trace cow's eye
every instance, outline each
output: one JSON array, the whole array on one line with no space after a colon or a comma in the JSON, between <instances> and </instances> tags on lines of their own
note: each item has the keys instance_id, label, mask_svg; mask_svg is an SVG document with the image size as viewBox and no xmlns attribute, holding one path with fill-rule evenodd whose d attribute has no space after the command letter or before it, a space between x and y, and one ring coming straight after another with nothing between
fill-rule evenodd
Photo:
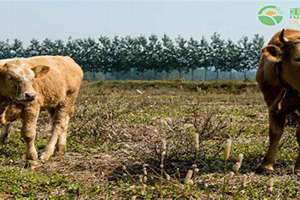
<instances>
[{"instance_id":1,"label":"cow's eye","mask_svg":"<svg viewBox=\"0 0 300 200\"><path fill-rule=\"evenodd\" d=\"M7 80L12 80L13 77L9 74L6 75Z\"/></svg>"}]
</instances>

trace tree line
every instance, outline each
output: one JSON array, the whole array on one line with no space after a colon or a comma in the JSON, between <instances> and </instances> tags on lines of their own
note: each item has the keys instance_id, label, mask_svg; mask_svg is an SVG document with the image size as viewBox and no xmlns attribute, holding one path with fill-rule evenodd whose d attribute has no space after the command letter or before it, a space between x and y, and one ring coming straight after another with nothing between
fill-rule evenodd
<instances>
[{"instance_id":1,"label":"tree line","mask_svg":"<svg viewBox=\"0 0 300 200\"><path fill-rule=\"evenodd\" d=\"M130 37L132 36L118 37L120 36L111 37L101 36L98 38L75 39L69 38L65 41L61 40L54 40L46 39L42 41L32 39L29 44L25 46L22 41L15 39L11 41L8 40L0 41L0 59L16 57L27 57L41 55L67 55L73 58L77 63L81 65L84 71L109 73L118 72L126 72L133 69L142 75L146 70L152 70L155 72L170 72L175 70L179 73L193 72L195 69L202 68L208 70L227 72L235 71L240 72L245 72L257 68L259 59L260 50L264 43L264 38L259 35L255 35L251 38L245 36L236 42L229 39L227 40L223 39L220 34L214 33L211 37L207 39L203 37L199 40L192 38L186 39L180 36L174 39L166 35L159 37L157 35Z\"/></svg>"}]
</instances>

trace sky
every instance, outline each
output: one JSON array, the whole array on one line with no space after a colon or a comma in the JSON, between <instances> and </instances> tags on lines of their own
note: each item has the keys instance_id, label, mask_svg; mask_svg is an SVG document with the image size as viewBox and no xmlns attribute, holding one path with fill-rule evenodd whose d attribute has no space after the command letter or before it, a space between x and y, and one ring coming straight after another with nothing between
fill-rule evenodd
<instances>
[{"instance_id":1,"label":"sky","mask_svg":"<svg viewBox=\"0 0 300 200\"><path fill-rule=\"evenodd\" d=\"M288 1L235 0L227 1L223 0L201 1L173 1L169 0L161 1L128 1L124 0L120 1L44 1L0 1L0 19L1 23L0 40L17 38L25 42L29 42L33 38L41 40L46 38L55 39L66 39L70 36L73 38L85 38L90 37L94 38L100 35L110 36L121 35L121 36L130 35L132 36L156 34L160 36L166 34L172 37L176 37L180 35L186 38L191 37L198 38L205 37L209 37L215 32L220 33L224 38L229 39L237 40L243 36L252 36L257 33L262 35L267 39L271 37L275 32L285 28L296 28L300 29L300 25L290 23L289 18L289 8L300 8L300 0ZM267 26L258 21L257 14L259 9L267 5L275 5L282 11L284 18L282 23L274 26Z\"/></svg>"}]
</instances>

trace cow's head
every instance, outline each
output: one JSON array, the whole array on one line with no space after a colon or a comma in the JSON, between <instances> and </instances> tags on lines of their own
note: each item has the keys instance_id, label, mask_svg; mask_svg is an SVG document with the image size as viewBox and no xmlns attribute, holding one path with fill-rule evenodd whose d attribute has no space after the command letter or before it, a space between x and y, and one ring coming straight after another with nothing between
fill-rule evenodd
<instances>
[{"instance_id":1,"label":"cow's head","mask_svg":"<svg viewBox=\"0 0 300 200\"><path fill-rule=\"evenodd\" d=\"M289 40L285 35L285 29L284 29L280 32L279 37L280 45L271 44L263 48L262 52L267 59L272 62L280 62L284 61L285 62L289 62L296 65L300 65L300 31L299 34L299 39L293 40Z\"/></svg>"},{"instance_id":2,"label":"cow's head","mask_svg":"<svg viewBox=\"0 0 300 200\"><path fill-rule=\"evenodd\" d=\"M269 45L262 49L262 56L268 61L275 64L279 62L282 67L282 78L286 81L292 86L300 92L300 32L294 31L290 35L286 34L285 28L278 34L278 41L273 44L269 44ZM290 36L289 39L286 35Z\"/></svg>"},{"instance_id":3,"label":"cow's head","mask_svg":"<svg viewBox=\"0 0 300 200\"><path fill-rule=\"evenodd\" d=\"M14 62L9 62L3 65L0 69L0 92L2 96L8 97L14 101L20 102L24 103L34 101L37 95L37 92L34 87L34 80L43 77L49 70L49 66L37 66L31 67L19 61Z\"/></svg>"}]
</instances>

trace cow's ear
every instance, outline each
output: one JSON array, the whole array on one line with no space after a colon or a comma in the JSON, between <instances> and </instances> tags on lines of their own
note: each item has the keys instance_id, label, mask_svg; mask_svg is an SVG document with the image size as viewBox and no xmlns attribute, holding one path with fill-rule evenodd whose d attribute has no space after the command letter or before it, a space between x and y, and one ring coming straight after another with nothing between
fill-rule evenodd
<instances>
[{"instance_id":1,"label":"cow's ear","mask_svg":"<svg viewBox=\"0 0 300 200\"><path fill-rule=\"evenodd\" d=\"M0 66L0 70L3 71L3 72L8 70L10 66L10 64L9 63L5 63L1 68Z\"/></svg>"},{"instance_id":2,"label":"cow's ear","mask_svg":"<svg viewBox=\"0 0 300 200\"><path fill-rule=\"evenodd\" d=\"M32 68L33 73L34 71L35 77L36 78L40 78L47 74L49 72L50 68L48 66L40 65L41 66L36 66Z\"/></svg>"},{"instance_id":3,"label":"cow's ear","mask_svg":"<svg viewBox=\"0 0 300 200\"><path fill-rule=\"evenodd\" d=\"M273 62L277 63L281 61L282 61L282 51L278 46L274 45L269 45L265 47L262 50L262 54L265 58L271 62Z\"/></svg>"},{"instance_id":4,"label":"cow's ear","mask_svg":"<svg viewBox=\"0 0 300 200\"><path fill-rule=\"evenodd\" d=\"M7 63L6 63L1 67L0 68L0 76L3 77L6 75L7 67Z\"/></svg>"}]
</instances>

